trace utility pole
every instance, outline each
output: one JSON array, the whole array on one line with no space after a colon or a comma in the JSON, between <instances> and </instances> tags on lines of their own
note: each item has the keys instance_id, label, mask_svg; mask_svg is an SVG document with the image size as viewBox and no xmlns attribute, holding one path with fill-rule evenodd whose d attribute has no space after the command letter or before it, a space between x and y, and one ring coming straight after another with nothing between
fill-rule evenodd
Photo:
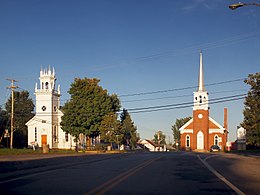
<instances>
[{"instance_id":1,"label":"utility pole","mask_svg":"<svg viewBox=\"0 0 260 195\"><path fill-rule=\"evenodd\" d=\"M14 82L19 82L13 79L6 79L9 80L11 82L11 86L7 87L8 88L12 90L12 94L11 107L11 124L10 139L10 149L14 148L13 147L13 139L14 123L14 89L18 88L18 86L14 86Z\"/></svg>"}]
</instances>

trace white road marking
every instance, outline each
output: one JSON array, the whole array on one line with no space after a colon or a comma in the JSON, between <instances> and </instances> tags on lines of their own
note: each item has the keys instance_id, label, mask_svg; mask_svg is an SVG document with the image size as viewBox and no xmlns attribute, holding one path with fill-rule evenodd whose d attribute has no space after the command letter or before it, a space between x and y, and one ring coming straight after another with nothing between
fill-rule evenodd
<instances>
[{"instance_id":1,"label":"white road marking","mask_svg":"<svg viewBox=\"0 0 260 195\"><path fill-rule=\"evenodd\" d=\"M197 156L198 158L210 171L221 180L226 184L238 194L241 195L245 195L245 193L243 192L230 182L223 176L220 174L206 162L206 158L205 160L201 159L201 158L198 154Z\"/></svg>"}]
</instances>

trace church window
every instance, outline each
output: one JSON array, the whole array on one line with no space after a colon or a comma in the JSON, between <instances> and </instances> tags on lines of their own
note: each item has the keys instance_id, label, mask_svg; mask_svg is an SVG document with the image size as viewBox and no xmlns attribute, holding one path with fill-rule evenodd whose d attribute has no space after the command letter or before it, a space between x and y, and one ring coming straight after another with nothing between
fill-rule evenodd
<instances>
[{"instance_id":1,"label":"church window","mask_svg":"<svg viewBox=\"0 0 260 195\"><path fill-rule=\"evenodd\" d=\"M37 127L35 127L35 142L37 142Z\"/></svg>"},{"instance_id":2,"label":"church window","mask_svg":"<svg viewBox=\"0 0 260 195\"><path fill-rule=\"evenodd\" d=\"M214 138L214 145L218 145L218 137L219 139L218 135L215 135Z\"/></svg>"},{"instance_id":3,"label":"church window","mask_svg":"<svg viewBox=\"0 0 260 195\"><path fill-rule=\"evenodd\" d=\"M41 90L42 89L44 89L44 83L42 82Z\"/></svg>"},{"instance_id":4,"label":"church window","mask_svg":"<svg viewBox=\"0 0 260 195\"><path fill-rule=\"evenodd\" d=\"M188 134L186 137L186 147L190 147L190 136Z\"/></svg>"},{"instance_id":5,"label":"church window","mask_svg":"<svg viewBox=\"0 0 260 195\"><path fill-rule=\"evenodd\" d=\"M202 97L200 95L200 103L202 103Z\"/></svg>"},{"instance_id":6,"label":"church window","mask_svg":"<svg viewBox=\"0 0 260 195\"><path fill-rule=\"evenodd\" d=\"M48 88L49 83L47 81L45 84L45 89L49 89Z\"/></svg>"},{"instance_id":7,"label":"church window","mask_svg":"<svg viewBox=\"0 0 260 195\"><path fill-rule=\"evenodd\" d=\"M65 133L65 141L68 142L68 133Z\"/></svg>"},{"instance_id":8,"label":"church window","mask_svg":"<svg viewBox=\"0 0 260 195\"><path fill-rule=\"evenodd\" d=\"M197 100L197 97L195 97L195 100Z\"/></svg>"},{"instance_id":9,"label":"church window","mask_svg":"<svg viewBox=\"0 0 260 195\"><path fill-rule=\"evenodd\" d=\"M57 126L54 126L53 135L54 142L57 142L58 139L57 136L58 138L57 133Z\"/></svg>"}]
</instances>

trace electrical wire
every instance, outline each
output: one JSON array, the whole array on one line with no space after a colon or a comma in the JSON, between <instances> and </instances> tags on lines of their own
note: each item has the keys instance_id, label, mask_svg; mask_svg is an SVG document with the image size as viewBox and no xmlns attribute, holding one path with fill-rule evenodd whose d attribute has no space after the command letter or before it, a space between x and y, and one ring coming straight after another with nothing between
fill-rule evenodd
<instances>
[{"instance_id":1,"label":"electrical wire","mask_svg":"<svg viewBox=\"0 0 260 195\"><path fill-rule=\"evenodd\" d=\"M170 96L162 97L152 98L148 98L138 99L130 100L120 101L123 103L134 102L147 101L158 100L167 99L171 99L183 97L190 97L193 95L189 94L184 94L186 95ZM211 94L225 93L229 93L241 91L247 91L244 89L238 89L236 90L228 90L213 92Z\"/></svg>"},{"instance_id":2,"label":"electrical wire","mask_svg":"<svg viewBox=\"0 0 260 195\"><path fill-rule=\"evenodd\" d=\"M179 91L189 89L193 89L199 87L197 86L191 86L187 87L177 88L172 89L160 90L156 91L144 92L128 94L119 95L119 97L128 97L135 96L148 95L161 93L165 93L175 91ZM217 82L209 84L205 84L204 86L212 86L224 84L236 82L241 81L247 79L245 78L240 78L238 79L231 80L225 81Z\"/></svg>"},{"instance_id":3,"label":"electrical wire","mask_svg":"<svg viewBox=\"0 0 260 195\"><path fill-rule=\"evenodd\" d=\"M187 105L185 106L180 106L168 108L157 109L149 110L145 110L130 112L132 111L128 112L131 114L144 113L152 112L163 111L164 111L176 109L188 108L194 106L192 105ZM240 100L246 98L244 97L240 97L238 98L234 98L227 100L222 100L214 102L211 102L211 104L223 103L226 102Z\"/></svg>"},{"instance_id":4,"label":"electrical wire","mask_svg":"<svg viewBox=\"0 0 260 195\"><path fill-rule=\"evenodd\" d=\"M157 106L144 107L138 108L134 108L126 109L129 111L144 110L154 109L161 108L170 107L181 106L193 104L195 102L185 102L183 103L172 104ZM210 100L210 103L218 100L228 99L231 98L243 96L243 97L247 94L235 94L237 95L228 96L217 98Z\"/></svg>"}]
</instances>

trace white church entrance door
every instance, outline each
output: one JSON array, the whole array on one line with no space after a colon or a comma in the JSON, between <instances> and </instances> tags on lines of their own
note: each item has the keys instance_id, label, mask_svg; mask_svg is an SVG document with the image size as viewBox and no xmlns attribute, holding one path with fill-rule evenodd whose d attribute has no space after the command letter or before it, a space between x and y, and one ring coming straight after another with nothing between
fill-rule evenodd
<instances>
[{"instance_id":1,"label":"white church entrance door","mask_svg":"<svg viewBox=\"0 0 260 195\"><path fill-rule=\"evenodd\" d=\"M204 149L204 133L203 135L202 131L199 131L197 135L197 149Z\"/></svg>"}]
</instances>

